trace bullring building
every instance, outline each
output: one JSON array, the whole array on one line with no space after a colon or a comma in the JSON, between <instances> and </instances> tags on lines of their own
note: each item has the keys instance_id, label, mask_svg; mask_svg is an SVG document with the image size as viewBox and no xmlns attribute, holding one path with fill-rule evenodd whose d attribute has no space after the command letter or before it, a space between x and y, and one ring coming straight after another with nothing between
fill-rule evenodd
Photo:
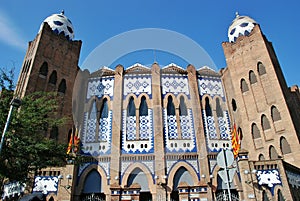
<instances>
[{"instance_id":1,"label":"bullring building","mask_svg":"<svg viewBox=\"0 0 300 201\"><path fill-rule=\"evenodd\" d=\"M61 102L59 115L73 117L64 127L54 128L48 137L67 143L73 135L71 127L76 127L81 143L80 150L76 154L82 156L81 164L68 163L63 167L49 167L35 175L35 183L31 190L44 192L47 200L115 200L165 201L256 200L300 200L300 160L299 138L300 130L300 94L297 86L288 87L272 45L263 33L259 23L247 16L236 16L228 30L228 41L222 43L227 66L218 72L209 66L179 66L172 63L166 66L154 63L149 67L138 63L132 66L122 66L102 67L93 72L79 68L78 63L82 41L74 40L74 31L71 21L62 13L52 15L45 20L34 40L29 43L15 93L21 97L33 91L57 91ZM240 149L236 157L232 159L232 130L239 134ZM52 183L51 188L43 183Z\"/></svg>"}]
</instances>

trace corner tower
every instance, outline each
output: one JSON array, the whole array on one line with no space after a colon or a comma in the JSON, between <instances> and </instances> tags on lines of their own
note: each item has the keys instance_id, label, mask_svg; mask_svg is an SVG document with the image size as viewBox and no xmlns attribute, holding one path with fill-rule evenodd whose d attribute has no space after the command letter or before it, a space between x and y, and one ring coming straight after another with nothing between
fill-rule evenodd
<instances>
[{"instance_id":1,"label":"corner tower","mask_svg":"<svg viewBox=\"0 0 300 201\"><path fill-rule=\"evenodd\" d=\"M34 40L29 42L27 51L25 56L20 74L18 80L16 90L16 95L22 98L24 95L37 91L57 92L60 102L58 116L63 117L68 117L72 120L72 92L75 79L79 68L78 63L80 52L82 42L74 40L74 30L71 21L65 16L63 11L59 14L54 14L46 18L41 25L38 33ZM67 142L67 135L73 124L70 120L64 128L54 128L48 137L54 138L62 142Z\"/></svg>"},{"instance_id":2,"label":"corner tower","mask_svg":"<svg viewBox=\"0 0 300 201\"><path fill-rule=\"evenodd\" d=\"M290 163L299 167L300 163L297 159L300 153L298 148L299 144L296 121L292 117L288 103L290 93L271 42L269 42L263 33L258 23L248 16L239 16L238 13L229 28L228 33L229 42L225 42L222 44L226 58L227 66L222 72L222 79L225 87L231 117L236 123L243 137L242 142L242 148L248 150L250 160L265 160L281 158Z\"/></svg>"}]
</instances>

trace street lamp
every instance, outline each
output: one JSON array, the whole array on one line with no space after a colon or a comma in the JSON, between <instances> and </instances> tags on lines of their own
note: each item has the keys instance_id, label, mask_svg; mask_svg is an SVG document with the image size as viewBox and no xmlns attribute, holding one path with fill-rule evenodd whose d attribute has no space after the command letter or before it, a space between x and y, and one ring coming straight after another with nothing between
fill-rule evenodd
<instances>
[{"instance_id":1,"label":"street lamp","mask_svg":"<svg viewBox=\"0 0 300 201\"><path fill-rule=\"evenodd\" d=\"M17 98L13 98L11 102L10 103L10 108L7 118L6 122L2 135L0 145L0 154L1 154L3 143L4 143L5 135L9 125L12 112L15 107L18 108L21 104L21 100Z\"/></svg>"}]
</instances>

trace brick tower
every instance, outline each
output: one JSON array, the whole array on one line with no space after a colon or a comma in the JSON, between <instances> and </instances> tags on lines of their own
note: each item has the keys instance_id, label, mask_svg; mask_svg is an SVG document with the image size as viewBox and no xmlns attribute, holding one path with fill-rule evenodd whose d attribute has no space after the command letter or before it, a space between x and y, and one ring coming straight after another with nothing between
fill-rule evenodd
<instances>
[{"instance_id":1,"label":"brick tower","mask_svg":"<svg viewBox=\"0 0 300 201\"><path fill-rule=\"evenodd\" d=\"M29 42L28 48L23 63L16 89L16 93L20 98L35 91L53 91L58 93L60 102L58 112L58 117L67 117L70 119L64 127L52 129L48 137L54 138L61 142L67 142L68 134L73 125L72 120L72 91L77 72L79 68L78 63L82 41L73 41L74 35L73 27L71 21L63 13L59 14L53 14L44 20L37 35L33 41Z\"/></svg>"}]
</instances>

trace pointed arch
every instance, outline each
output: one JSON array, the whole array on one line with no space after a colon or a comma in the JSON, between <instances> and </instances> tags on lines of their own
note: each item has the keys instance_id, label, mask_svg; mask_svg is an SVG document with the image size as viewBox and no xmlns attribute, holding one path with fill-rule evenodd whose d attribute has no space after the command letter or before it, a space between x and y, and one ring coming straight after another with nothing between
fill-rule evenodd
<instances>
[{"instance_id":1,"label":"pointed arch","mask_svg":"<svg viewBox=\"0 0 300 201\"><path fill-rule=\"evenodd\" d=\"M144 96L142 96L141 99L139 110L139 115L142 116L148 116L148 106L146 101L146 97Z\"/></svg>"},{"instance_id":2,"label":"pointed arch","mask_svg":"<svg viewBox=\"0 0 300 201\"><path fill-rule=\"evenodd\" d=\"M251 70L249 73L249 78L250 84L253 84L257 82L257 79L255 73Z\"/></svg>"},{"instance_id":3,"label":"pointed arch","mask_svg":"<svg viewBox=\"0 0 300 201\"><path fill-rule=\"evenodd\" d=\"M167 115L176 115L175 110L175 108L172 96L170 94L167 99Z\"/></svg>"},{"instance_id":4,"label":"pointed arch","mask_svg":"<svg viewBox=\"0 0 300 201\"><path fill-rule=\"evenodd\" d=\"M51 74L49 78L49 83L55 85L56 85L57 81L57 72L54 70Z\"/></svg>"},{"instance_id":5,"label":"pointed arch","mask_svg":"<svg viewBox=\"0 0 300 201\"><path fill-rule=\"evenodd\" d=\"M207 96L205 99L205 108L206 116L212 116L212 111L209 99Z\"/></svg>"},{"instance_id":6,"label":"pointed arch","mask_svg":"<svg viewBox=\"0 0 300 201\"><path fill-rule=\"evenodd\" d=\"M248 85L245 80L246 79L241 79L240 84L240 88L242 93L249 91L249 89Z\"/></svg>"},{"instance_id":7,"label":"pointed arch","mask_svg":"<svg viewBox=\"0 0 300 201\"><path fill-rule=\"evenodd\" d=\"M253 123L251 127L252 138L255 139L261 138L260 132L259 129L255 123Z\"/></svg>"},{"instance_id":8,"label":"pointed arch","mask_svg":"<svg viewBox=\"0 0 300 201\"><path fill-rule=\"evenodd\" d=\"M266 74L266 69L262 62L258 62L257 65L257 69L258 73L260 76Z\"/></svg>"},{"instance_id":9,"label":"pointed arch","mask_svg":"<svg viewBox=\"0 0 300 201\"><path fill-rule=\"evenodd\" d=\"M129 99L128 105L127 108L127 116L136 116L136 107L134 102L134 98L131 96Z\"/></svg>"},{"instance_id":10,"label":"pointed arch","mask_svg":"<svg viewBox=\"0 0 300 201\"><path fill-rule=\"evenodd\" d=\"M275 148L273 148L275 147L271 145L269 148L269 156L271 160L274 159L278 159L279 157L277 152Z\"/></svg>"},{"instance_id":11,"label":"pointed arch","mask_svg":"<svg viewBox=\"0 0 300 201\"><path fill-rule=\"evenodd\" d=\"M180 96L179 112L179 115L182 116L187 116L188 115L187 108L186 103L185 105L185 100L184 96Z\"/></svg>"},{"instance_id":12,"label":"pointed arch","mask_svg":"<svg viewBox=\"0 0 300 201\"><path fill-rule=\"evenodd\" d=\"M291 153L291 149L289 144L284 136L283 135L280 139L280 146L281 152L282 154L286 154Z\"/></svg>"},{"instance_id":13,"label":"pointed arch","mask_svg":"<svg viewBox=\"0 0 300 201\"><path fill-rule=\"evenodd\" d=\"M265 158L263 154L259 154L259 158L258 156L259 161L264 160L265 160Z\"/></svg>"},{"instance_id":14,"label":"pointed arch","mask_svg":"<svg viewBox=\"0 0 300 201\"><path fill-rule=\"evenodd\" d=\"M223 111L220 103L220 99L218 98L216 98L216 109L217 117L223 117Z\"/></svg>"},{"instance_id":15,"label":"pointed arch","mask_svg":"<svg viewBox=\"0 0 300 201\"><path fill-rule=\"evenodd\" d=\"M103 118L108 118L108 110L109 112L108 105L108 101L106 97L104 99L103 97L102 107L101 105L100 112L100 119Z\"/></svg>"},{"instance_id":16,"label":"pointed arch","mask_svg":"<svg viewBox=\"0 0 300 201\"><path fill-rule=\"evenodd\" d=\"M271 128L270 125L268 118L267 119L266 115L263 114L261 117L261 122L262 128L263 130L267 130Z\"/></svg>"},{"instance_id":17,"label":"pointed arch","mask_svg":"<svg viewBox=\"0 0 300 201\"><path fill-rule=\"evenodd\" d=\"M42 75L40 76L45 78L48 74L48 63L47 62L43 62L43 63L39 70L39 75Z\"/></svg>"},{"instance_id":18,"label":"pointed arch","mask_svg":"<svg viewBox=\"0 0 300 201\"><path fill-rule=\"evenodd\" d=\"M233 100L231 102L233 111L236 111L237 109L237 105L235 99L231 99Z\"/></svg>"},{"instance_id":19,"label":"pointed arch","mask_svg":"<svg viewBox=\"0 0 300 201\"><path fill-rule=\"evenodd\" d=\"M181 162L177 162L170 170L168 174L168 184L167 186L173 187L173 183L175 176L177 172L180 168L185 168L187 172L191 175L192 179L192 185L196 185L200 178L199 177L194 168L189 164L183 161L179 161Z\"/></svg>"},{"instance_id":20,"label":"pointed arch","mask_svg":"<svg viewBox=\"0 0 300 201\"><path fill-rule=\"evenodd\" d=\"M91 164L83 170L79 176L78 186L78 190L79 192L83 192L84 184L89 173L92 171L96 170L99 174L102 179L101 180L101 185L104 193L106 194L110 193L109 185L106 185L107 179L109 179L109 175L107 175L105 170L99 165L95 164Z\"/></svg>"},{"instance_id":21,"label":"pointed arch","mask_svg":"<svg viewBox=\"0 0 300 201\"><path fill-rule=\"evenodd\" d=\"M280 113L276 107L276 106L273 105L271 108L271 113L272 121L275 122L281 120L281 116Z\"/></svg>"},{"instance_id":22,"label":"pointed arch","mask_svg":"<svg viewBox=\"0 0 300 201\"><path fill-rule=\"evenodd\" d=\"M64 79L62 79L60 83L58 88L58 92L65 94L66 90L66 80Z\"/></svg>"},{"instance_id":23,"label":"pointed arch","mask_svg":"<svg viewBox=\"0 0 300 201\"><path fill-rule=\"evenodd\" d=\"M154 180L152 176L152 174L149 168L142 163L138 162L132 164L123 172L121 184L122 186L126 186L128 183L129 179L132 179L131 174L134 173L142 171L147 179L148 184L150 192L151 190L151 193L154 188ZM142 186L141 183L140 185Z\"/></svg>"}]
</instances>

